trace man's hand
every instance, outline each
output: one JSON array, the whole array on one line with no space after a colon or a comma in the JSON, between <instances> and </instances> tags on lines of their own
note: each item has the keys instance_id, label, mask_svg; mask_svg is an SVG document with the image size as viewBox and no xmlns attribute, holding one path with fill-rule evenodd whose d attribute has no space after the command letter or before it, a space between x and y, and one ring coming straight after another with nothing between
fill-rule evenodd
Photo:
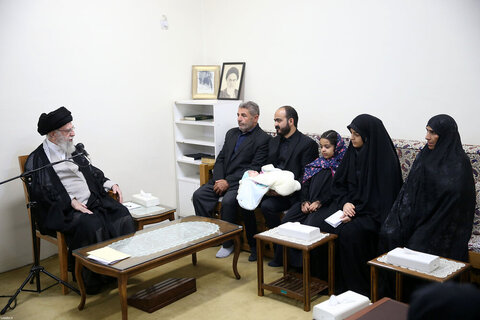
<instances>
[{"instance_id":1,"label":"man's hand","mask_svg":"<svg viewBox=\"0 0 480 320\"><path fill-rule=\"evenodd\" d=\"M213 188L215 193L219 195L223 195L229 187L229 186L228 182L224 179L216 180Z\"/></svg>"},{"instance_id":2,"label":"man's hand","mask_svg":"<svg viewBox=\"0 0 480 320\"><path fill-rule=\"evenodd\" d=\"M121 191L118 185L119 184L114 184L116 185L113 185L111 189L113 193L118 195L119 202L122 203L123 203L123 196Z\"/></svg>"},{"instance_id":3,"label":"man's hand","mask_svg":"<svg viewBox=\"0 0 480 320\"><path fill-rule=\"evenodd\" d=\"M77 211L79 211L83 213L89 214L93 214L93 212L88 209L87 206L80 202L75 198L71 200L71 206Z\"/></svg>"}]
</instances>

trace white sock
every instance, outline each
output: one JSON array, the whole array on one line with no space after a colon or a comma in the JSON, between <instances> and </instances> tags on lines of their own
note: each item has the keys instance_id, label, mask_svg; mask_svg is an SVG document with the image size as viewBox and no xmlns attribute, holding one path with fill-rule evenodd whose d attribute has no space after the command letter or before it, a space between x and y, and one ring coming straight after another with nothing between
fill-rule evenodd
<instances>
[{"instance_id":1,"label":"white sock","mask_svg":"<svg viewBox=\"0 0 480 320\"><path fill-rule=\"evenodd\" d=\"M232 244L232 246L228 248L224 248L223 245L216 254L216 257L219 258L225 258L229 256L234 250L234 246Z\"/></svg>"}]
</instances>

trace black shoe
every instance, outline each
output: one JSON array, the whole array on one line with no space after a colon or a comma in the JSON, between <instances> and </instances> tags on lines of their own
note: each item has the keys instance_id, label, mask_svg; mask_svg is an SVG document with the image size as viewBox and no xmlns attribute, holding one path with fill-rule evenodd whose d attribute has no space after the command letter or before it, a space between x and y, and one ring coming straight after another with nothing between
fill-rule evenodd
<instances>
[{"instance_id":1,"label":"black shoe","mask_svg":"<svg viewBox=\"0 0 480 320\"><path fill-rule=\"evenodd\" d=\"M268 264L268 266L273 267L281 267L282 265L282 264L277 262L274 260L270 261Z\"/></svg>"},{"instance_id":2,"label":"black shoe","mask_svg":"<svg viewBox=\"0 0 480 320\"><path fill-rule=\"evenodd\" d=\"M255 247L252 247L251 249L251 253L248 259L248 261L252 262L257 261L257 252Z\"/></svg>"}]
</instances>

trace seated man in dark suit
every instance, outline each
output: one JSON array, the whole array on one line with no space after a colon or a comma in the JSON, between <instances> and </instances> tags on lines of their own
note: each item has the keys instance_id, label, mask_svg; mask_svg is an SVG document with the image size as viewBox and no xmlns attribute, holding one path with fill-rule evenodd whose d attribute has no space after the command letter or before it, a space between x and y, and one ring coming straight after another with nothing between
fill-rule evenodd
<instances>
[{"instance_id":1,"label":"seated man in dark suit","mask_svg":"<svg viewBox=\"0 0 480 320\"><path fill-rule=\"evenodd\" d=\"M32 210L42 233L52 233L52 231L60 231L64 233L69 250L69 267L73 265L72 250L116 237L134 232L135 228L133 220L127 208L107 195L107 190L111 190L118 195L121 203L122 196L119 186L106 178L101 170L91 165L82 148L77 149L73 144L75 133L71 113L65 107L61 107L56 110L40 116L38 123L38 132L46 137L43 143L29 155L25 165L25 171L44 168L34 172L28 184L30 199L34 203ZM97 276L87 272L85 280L88 294L100 290L101 281ZM63 161L52 166L50 164L58 161Z\"/></svg>"},{"instance_id":2,"label":"seated man in dark suit","mask_svg":"<svg viewBox=\"0 0 480 320\"><path fill-rule=\"evenodd\" d=\"M277 168L290 171L294 174L295 179L301 183L305 165L319 157L318 145L315 141L302 133L297 129L298 121L298 115L295 109L290 106L285 106L280 108L276 111L274 120L277 136L270 141L269 146L269 154L267 162L272 164ZM291 195L286 197L280 196L273 191L269 191L266 196L262 201L260 205L261 210L265 217L267 227L272 228L277 227L281 221L280 216L283 211L289 209L299 198L301 192L298 191Z\"/></svg>"},{"instance_id":3,"label":"seated man in dark suit","mask_svg":"<svg viewBox=\"0 0 480 320\"><path fill-rule=\"evenodd\" d=\"M298 115L295 109L290 106L283 106L276 111L274 119L277 136L270 140L269 145L269 152L266 164L272 164L275 168L290 171L294 174L294 178L301 183L305 166L314 160L319 157L318 145L315 141L302 133L297 129L298 121ZM283 211L287 210L296 202L300 201L300 190L288 196L281 196L272 190L269 190L263 198L259 206L265 218L267 227L270 229L278 226L281 220L280 216ZM249 226L245 225L247 234ZM269 265L275 264L274 259ZM256 254L255 256L251 261L256 260Z\"/></svg>"},{"instance_id":4,"label":"seated man in dark suit","mask_svg":"<svg viewBox=\"0 0 480 320\"><path fill-rule=\"evenodd\" d=\"M214 209L219 198L223 196L221 211L221 219L230 222L235 223L237 219L238 203L236 198L240 180L244 172L248 170L253 170L258 171L265 163L268 153L268 143L271 138L268 134L263 131L258 124L259 112L259 108L257 104L251 101L247 101L239 106L237 115L238 127L232 128L226 133L224 145L217 158L214 166L212 179L194 192L193 197L193 203L196 215L210 217ZM255 249L255 242L253 236L255 234L256 226L255 215L249 214L243 217L246 227L248 241L252 249ZM217 258L222 258L226 257L232 253L234 249L233 242L228 240L217 253Z\"/></svg>"}]
</instances>

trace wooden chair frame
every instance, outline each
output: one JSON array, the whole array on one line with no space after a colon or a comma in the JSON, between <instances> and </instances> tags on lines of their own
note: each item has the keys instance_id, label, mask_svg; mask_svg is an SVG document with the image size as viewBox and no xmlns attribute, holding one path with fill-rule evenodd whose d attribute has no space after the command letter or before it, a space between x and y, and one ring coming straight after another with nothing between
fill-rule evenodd
<instances>
[{"instance_id":1,"label":"wooden chair frame","mask_svg":"<svg viewBox=\"0 0 480 320\"><path fill-rule=\"evenodd\" d=\"M41 239L45 240L57 246L58 248L58 255L60 274L60 279L65 282L68 282L68 252L67 245L65 240L65 236L62 232L56 231L56 237L49 235L41 234L39 230L36 230L36 235L35 240L37 243L37 252L33 252L33 257L40 256L40 247ZM29 217L29 221L31 222L31 212L29 204L29 196L26 184L23 183L24 192L27 209ZM29 155L23 155L18 157L19 164L21 173L25 172L24 171L25 163ZM62 293L66 295L69 291L68 287L62 285Z\"/></svg>"}]
</instances>

